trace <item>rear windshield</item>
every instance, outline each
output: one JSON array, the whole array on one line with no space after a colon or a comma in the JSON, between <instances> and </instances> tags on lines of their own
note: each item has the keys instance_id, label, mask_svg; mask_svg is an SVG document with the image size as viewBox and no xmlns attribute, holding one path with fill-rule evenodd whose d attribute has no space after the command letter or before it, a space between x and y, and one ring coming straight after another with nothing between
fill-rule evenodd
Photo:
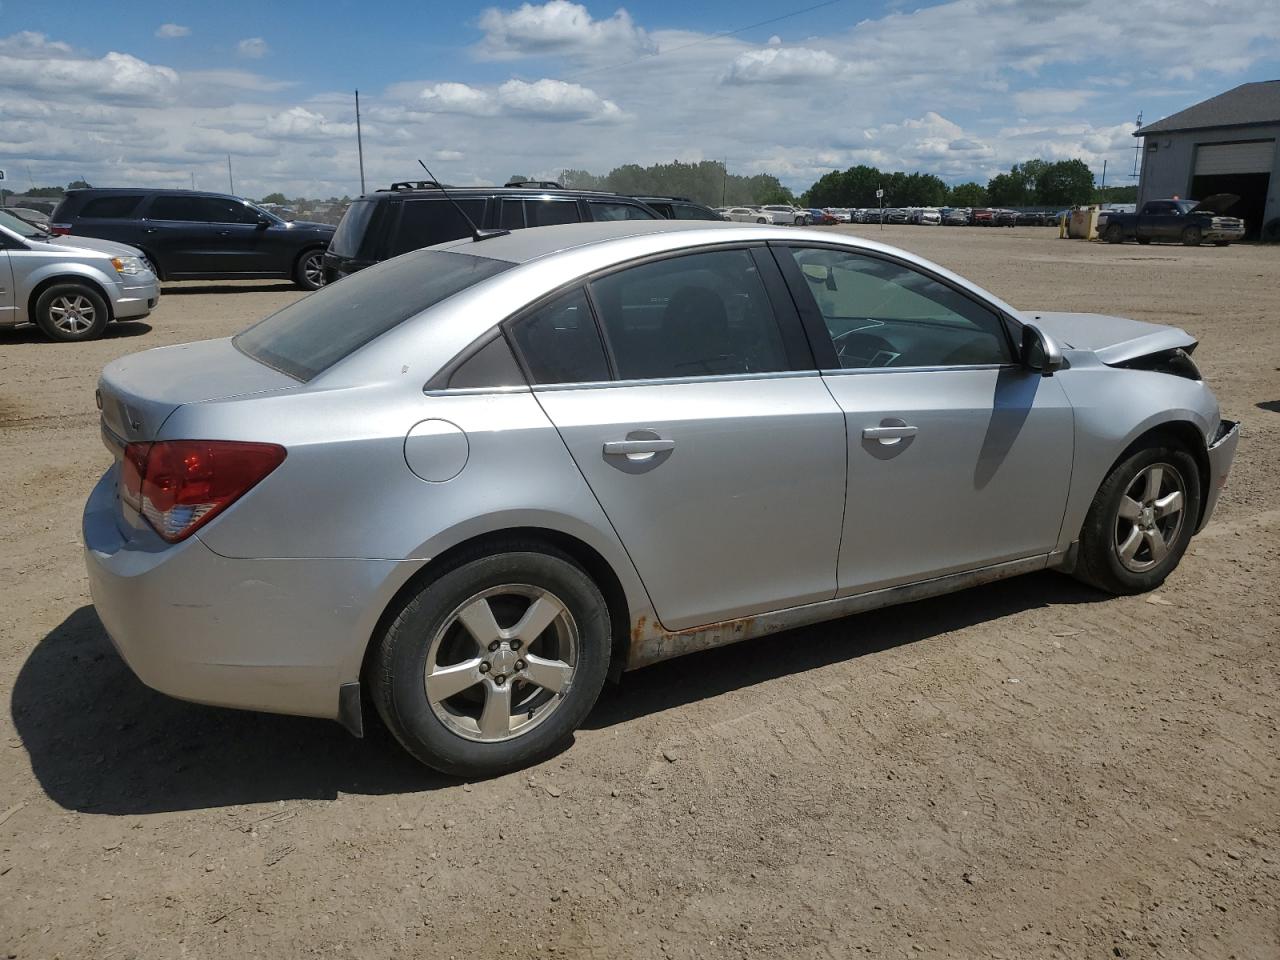
<instances>
[{"instance_id":1,"label":"rear windshield","mask_svg":"<svg viewBox=\"0 0 1280 960\"><path fill-rule=\"evenodd\" d=\"M232 339L234 345L251 358L305 382L419 312L512 267L513 263L455 253L423 250L393 259L346 277L278 311Z\"/></svg>"},{"instance_id":2,"label":"rear windshield","mask_svg":"<svg viewBox=\"0 0 1280 960\"><path fill-rule=\"evenodd\" d=\"M329 243L328 251L343 258L356 258L368 224L376 206L375 202L368 200L356 200L349 205Z\"/></svg>"}]
</instances>

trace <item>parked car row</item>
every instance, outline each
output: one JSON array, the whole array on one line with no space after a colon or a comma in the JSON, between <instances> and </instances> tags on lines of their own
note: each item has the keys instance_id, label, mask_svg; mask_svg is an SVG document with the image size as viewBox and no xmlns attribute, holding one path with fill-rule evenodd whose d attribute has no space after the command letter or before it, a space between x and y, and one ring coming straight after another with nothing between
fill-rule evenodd
<instances>
[{"instance_id":1,"label":"parked car row","mask_svg":"<svg viewBox=\"0 0 1280 960\"><path fill-rule=\"evenodd\" d=\"M998 208L928 207L887 207L883 208L860 208L849 211L850 219L842 222L963 226L1004 226L1009 227L1025 225L1051 226L1057 224L1059 214L1048 211L1020 211Z\"/></svg>"}]
</instances>

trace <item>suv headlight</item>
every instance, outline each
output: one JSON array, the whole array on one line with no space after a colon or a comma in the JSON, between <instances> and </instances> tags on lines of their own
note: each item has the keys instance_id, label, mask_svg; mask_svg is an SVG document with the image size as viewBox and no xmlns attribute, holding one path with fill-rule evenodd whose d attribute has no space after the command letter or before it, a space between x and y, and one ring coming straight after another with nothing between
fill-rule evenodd
<instances>
[{"instance_id":1,"label":"suv headlight","mask_svg":"<svg viewBox=\"0 0 1280 960\"><path fill-rule=\"evenodd\" d=\"M141 258L133 256L126 257L115 257L111 259L111 263L118 273L127 276L136 276L146 271L146 266Z\"/></svg>"}]
</instances>

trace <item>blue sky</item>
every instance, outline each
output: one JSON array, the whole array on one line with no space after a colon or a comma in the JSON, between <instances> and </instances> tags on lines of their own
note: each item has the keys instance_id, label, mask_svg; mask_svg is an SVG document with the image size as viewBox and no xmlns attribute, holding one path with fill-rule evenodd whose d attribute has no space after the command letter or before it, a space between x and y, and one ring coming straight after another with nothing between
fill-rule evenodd
<instances>
[{"instance_id":1,"label":"blue sky","mask_svg":"<svg viewBox=\"0 0 1280 960\"><path fill-rule=\"evenodd\" d=\"M1027 157L1080 157L1115 184L1131 170L1133 117L1140 108L1150 121L1245 81L1280 78L1280 21L1270 0L963 0L933 3L839 1L811 10L817 0L710 2L462 4L312 0L307 3L166 3L132 0L125 13L98 3L0 1L0 164L14 181L63 182L82 174L95 183L225 184L226 153L232 153L238 189L248 194L337 195L359 191L350 89L361 88L370 186L416 175L416 155L451 182L494 182L516 172L546 178L569 166L603 172L620 163L727 158L735 173L773 172L799 190L828 170L860 163L937 173L950 181L981 180ZM726 36L720 34L777 17L785 18Z\"/></svg>"}]
</instances>

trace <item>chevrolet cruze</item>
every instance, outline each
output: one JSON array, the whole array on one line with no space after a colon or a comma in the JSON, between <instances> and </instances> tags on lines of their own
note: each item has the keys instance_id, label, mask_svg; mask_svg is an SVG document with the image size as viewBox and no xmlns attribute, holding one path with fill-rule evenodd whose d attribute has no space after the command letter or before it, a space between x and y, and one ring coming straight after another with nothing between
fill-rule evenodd
<instances>
[{"instance_id":1,"label":"chevrolet cruze","mask_svg":"<svg viewBox=\"0 0 1280 960\"><path fill-rule=\"evenodd\" d=\"M409 253L329 285L232 338L160 348L112 362L99 381L103 437L115 461L88 498L83 525L92 594L102 621L125 660L147 685L189 701L336 719L358 735L366 696L401 743L425 764L463 776L489 775L536 761L562 745L588 713L609 676L684 653L1043 568L1066 570L1110 593L1145 592L1164 581L1213 511L1238 439L1190 357L1196 341L1180 329L1112 317L1017 310L946 270L895 248L827 232L727 224L629 221L547 227L468 239Z\"/></svg>"}]
</instances>

